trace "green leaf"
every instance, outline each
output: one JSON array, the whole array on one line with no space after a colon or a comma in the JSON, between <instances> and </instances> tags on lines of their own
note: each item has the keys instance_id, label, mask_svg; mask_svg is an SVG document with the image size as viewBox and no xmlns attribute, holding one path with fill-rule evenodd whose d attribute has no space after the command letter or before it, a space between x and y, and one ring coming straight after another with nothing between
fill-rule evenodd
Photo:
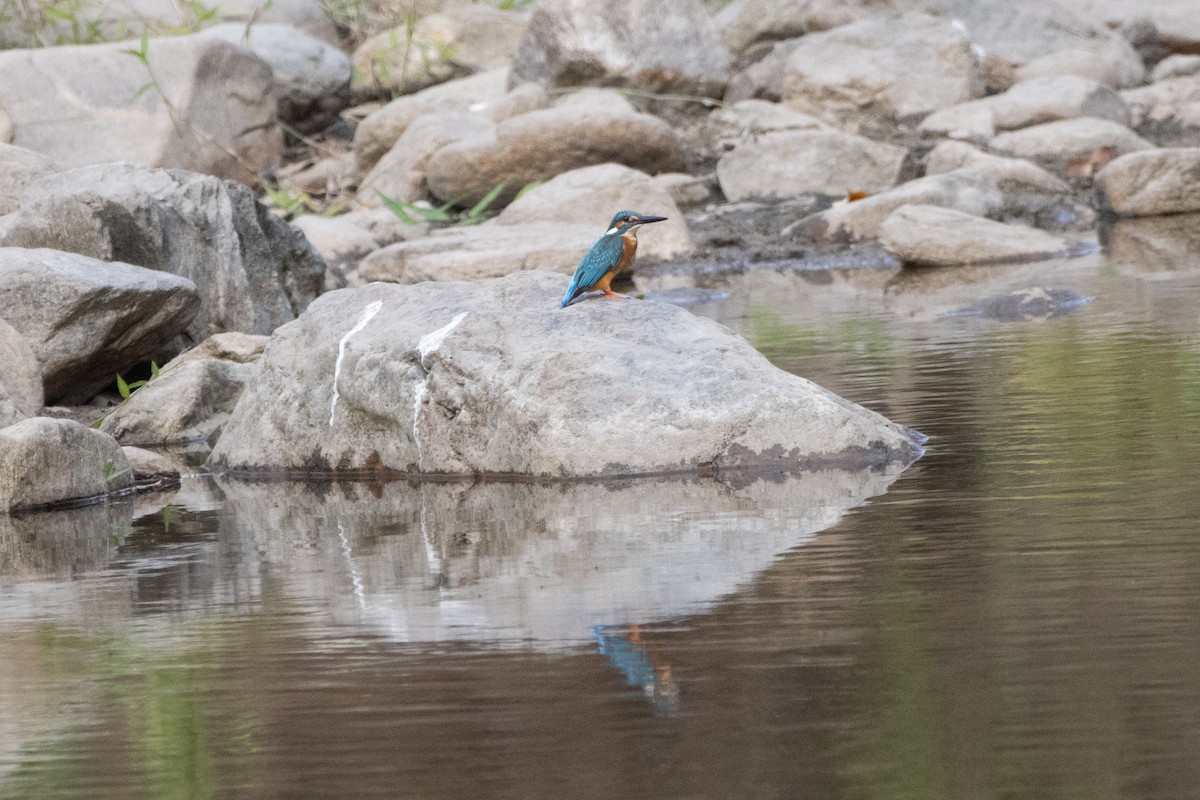
<instances>
[{"instance_id":1,"label":"green leaf","mask_svg":"<svg viewBox=\"0 0 1200 800\"><path fill-rule=\"evenodd\" d=\"M387 197L377 190L375 190L384 206L389 210L402 222L409 225L415 225L419 224L408 212L404 204L392 198Z\"/></svg>"},{"instance_id":2,"label":"green leaf","mask_svg":"<svg viewBox=\"0 0 1200 800\"><path fill-rule=\"evenodd\" d=\"M161 371L161 369L153 359L151 362L151 372L152 378L158 377Z\"/></svg>"},{"instance_id":3,"label":"green leaf","mask_svg":"<svg viewBox=\"0 0 1200 800\"><path fill-rule=\"evenodd\" d=\"M507 181L502 181L494 187L469 210L466 215L468 220L479 220L484 213L499 196L503 191L507 185Z\"/></svg>"},{"instance_id":4,"label":"green leaf","mask_svg":"<svg viewBox=\"0 0 1200 800\"><path fill-rule=\"evenodd\" d=\"M119 373L117 374L116 379L118 391L122 398L126 400L131 396L132 392L129 386Z\"/></svg>"}]
</instances>

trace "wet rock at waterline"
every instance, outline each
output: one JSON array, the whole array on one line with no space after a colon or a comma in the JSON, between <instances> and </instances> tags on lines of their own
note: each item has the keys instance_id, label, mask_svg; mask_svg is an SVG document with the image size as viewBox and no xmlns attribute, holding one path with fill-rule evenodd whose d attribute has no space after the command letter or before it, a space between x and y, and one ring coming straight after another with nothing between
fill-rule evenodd
<instances>
[{"instance_id":1,"label":"wet rock at waterline","mask_svg":"<svg viewBox=\"0 0 1200 800\"><path fill-rule=\"evenodd\" d=\"M234 407L253 371L253 364L261 354L269 337L227 333L214 336L165 365L160 372L104 418L100 429L112 435L124 445L152 446L201 442L218 433Z\"/></svg>"},{"instance_id":2,"label":"wet rock at waterline","mask_svg":"<svg viewBox=\"0 0 1200 800\"><path fill-rule=\"evenodd\" d=\"M151 38L147 41L145 62L130 55L131 42L0 51L0 103L14 123L14 144L38 152L67 167L126 160L150 167L179 167L222 177L254 182L259 171L278 166L282 147L270 67L246 49L229 42L197 36Z\"/></svg>"},{"instance_id":3,"label":"wet rock at waterline","mask_svg":"<svg viewBox=\"0 0 1200 800\"><path fill-rule=\"evenodd\" d=\"M257 203L252 192L241 184L181 170L150 170L123 163L90 166L48 176L30 184L0 243L7 246L64 250L106 261L119 261L181 276L199 287L202 304L186 332L189 345L226 330L266 334L293 318L322 290L326 264L298 231Z\"/></svg>"},{"instance_id":4,"label":"wet rock at waterline","mask_svg":"<svg viewBox=\"0 0 1200 800\"><path fill-rule=\"evenodd\" d=\"M184 278L118 262L104 262L84 256L45 249L0 248L0 315L22 334L35 354L41 367L46 403L84 403L113 381L116 374L145 359L180 334L196 314L201 302L194 283Z\"/></svg>"},{"instance_id":5,"label":"wet rock at waterline","mask_svg":"<svg viewBox=\"0 0 1200 800\"><path fill-rule=\"evenodd\" d=\"M1095 181L1102 206L1121 216L1143 216L1200 211L1200 147L1159 149L1128 154L1115 159L1103 168L1096 176Z\"/></svg>"},{"instance_id":6,"label":"wet rock at waterline","mask_svg":"<svg viewBox=\"0 0 1200 800\"><path fill-rule=\"evenodd\" d=\"M919 435L774 366L746 342L718 324L671 305L590 298L562 310L557 306L569 280L563 275L524 271L499 280L476 283L430 283L405 287L380 284L325 294L298 320L277 331L208 461L212 467L241 470L362 471L437 474L513 474L550 477L621 475L710 468L793 469L824 466L854 468L912 461L920 455Z\"/></svg>"},{"instance_id":7,"label":"wet rock at waterline","mask_svg":"<svg viewBox=\"0 0 1200 800\"><path fill-rule=\"evenodd\" d=\"M42 376L36 357L28 342L11 326L0 317L0 364L3 368L0 372L0 428L37 414L41 410L43 403Z\"/></svg>"},{"instance_id":8,"label":"wet rock at waterline","mask_svg":"<svg viewBox=\"0 0 1200 800\"><path fill-rule=\"evenodd\" d=\"M891 213L880 227L880 242L890 254L905 263L933 266L1027 260L1049 257L1067 252L1071 245L1067 240L1033 228L999 222L954 210L935 206L915 204L902 206Z\"/></svg>"},{"instance_id":9,"label":"wet rock at waterline","mask_svg":"<svg viewBox=\"0 0 1200 800\"><path fill-rule=\"evenodd\" d=\"M1001 134L991 140L990 146L994 153L1024 158L1045 160L1060 166L1071 160L1088 157L1099 147L1113 147L1118 154L1151 149L1155 146L1122 124L1105 119L1081 117L1040 124Z\"/></svg>"},{"instance_id":10,"label":"wet rock at waterline","mask_svg":"<svg viewBox=\"0 0 1200 800\"><path fill-rule=\"evenodd\" d=\"M111 436L68 420L32 417L0 430L0 513L27 510L55 504L99 498L132 485L133 479L126 456Z\"/></svg>"}]
</instances>

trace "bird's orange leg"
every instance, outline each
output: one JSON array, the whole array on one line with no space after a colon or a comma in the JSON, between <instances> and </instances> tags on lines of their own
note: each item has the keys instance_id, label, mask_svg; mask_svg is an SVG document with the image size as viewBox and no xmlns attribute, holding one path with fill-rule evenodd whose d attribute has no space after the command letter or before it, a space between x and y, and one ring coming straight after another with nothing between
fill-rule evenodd
<instances>
[{"instance_id":1,"label":"bird's orange leg","mask_svg":"<svg viewBox=\"0 0 1200 800\"><path fill-rule=\"evenodd\" d=\"M601 290L606 298L621 299L631 299L629 296L613 292L611 288L611 282L618 272L614 271L603 276L592 288Z\"/></svg>"}]
</instances>

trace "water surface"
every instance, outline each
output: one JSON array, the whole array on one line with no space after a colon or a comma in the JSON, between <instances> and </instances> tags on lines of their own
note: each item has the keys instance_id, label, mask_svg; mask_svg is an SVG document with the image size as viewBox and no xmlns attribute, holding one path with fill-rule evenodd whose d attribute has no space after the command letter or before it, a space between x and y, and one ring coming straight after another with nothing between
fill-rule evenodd
<instances>
[{"instance_id":1,"label":"water surface","mask_svg":"<svg viewBox=\"0 0 1200 800\"><path fill-rule=\"evenodd\" d=\"M1187 230L1133 224L1105 233L1105 252L1082 259L966 270L764 270L705 279L716 301L692 306L741 332L776 363L931 436L927 456L901 474L820 473L776 481L663 480L592 485L462 484L302 485L193 477L177 495L0 522L0 798L346 797L677 798L1196 797L1200 777L1200 311L1200 258ZM1091 302L1017 321L971 310L984 298L1028 288L1069 290Z\"/></svg>"}]
</instances>

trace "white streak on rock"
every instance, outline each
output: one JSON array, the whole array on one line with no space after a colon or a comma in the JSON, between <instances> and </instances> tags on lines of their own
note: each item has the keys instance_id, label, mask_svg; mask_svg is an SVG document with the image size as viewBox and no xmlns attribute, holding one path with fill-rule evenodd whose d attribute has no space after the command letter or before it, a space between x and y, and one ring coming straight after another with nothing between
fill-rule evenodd
<instances>
[{"instance_id":1,"label":"white streak on rock","mask_svg":"<svg viewBox=\"0 0 1200 800\"><path fill-rule=\"evenodd\" d=\"M375 301L366 307L353 328L345 334L339 342L338 351L333 379L331 407L329 422L331 428L334 423L334 417L339 397L338 380L344 357L348 340L365 328L368 323L378 312L382 306L382 301Z\"/></svg>"},{"instance_id":2,"label":"white streak on rock","mask_svg":"<svg viewBox=\"0 0 1200 800\"><path fill-rule=\"evenodd\" d=\"M445 326L421 337L417 345L417 352L422 368L426 368L426 358L440 347L447 335L467 317L468 312L462 312L455 317ZM415 388L413 406L413 439L418 455L418 468L420 468L423 450L418 429L420 410L427 392L427 378Z\"/></svg>"}]
</instances>

